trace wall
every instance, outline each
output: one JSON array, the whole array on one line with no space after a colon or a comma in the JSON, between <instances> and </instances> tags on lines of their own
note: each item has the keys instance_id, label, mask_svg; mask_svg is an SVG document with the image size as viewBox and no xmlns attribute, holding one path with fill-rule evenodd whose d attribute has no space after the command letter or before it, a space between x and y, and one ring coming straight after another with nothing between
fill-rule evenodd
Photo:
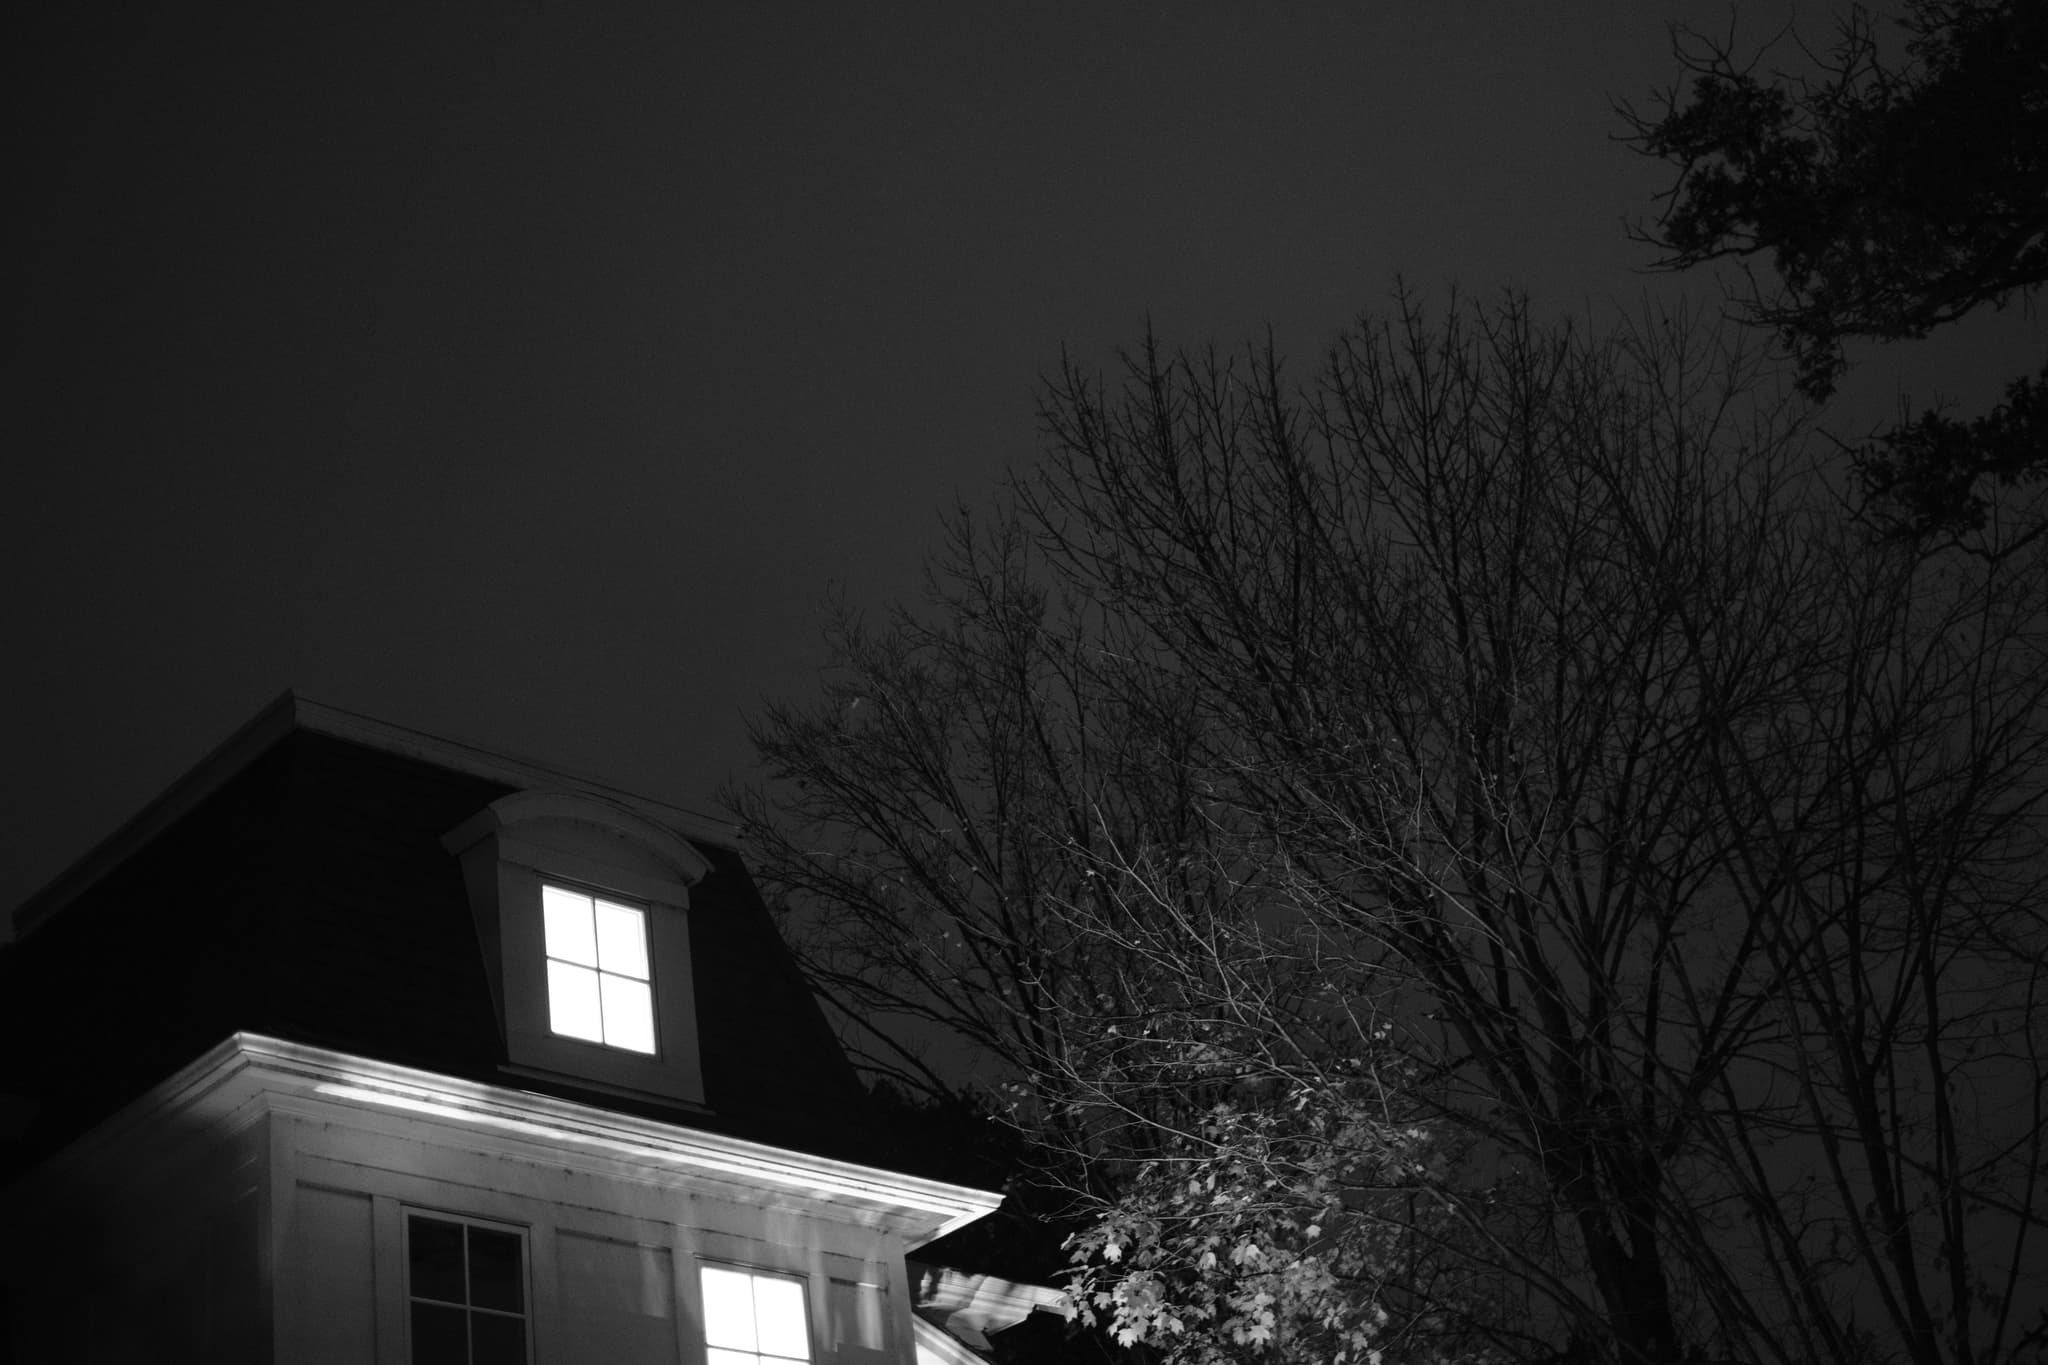
<instances>
[{"instance_id":1,"label":"wall","mask_svg":"<svg viewBox=\"0 0 2048 1365\"><path fill-rule=\"evenodd\" d=\"M51 1164L0 1218L10 1302L13 1359L43 1365L138 1365L267 1360L269 1309L264 1287L268 1123L259 1113L244 1113L226 1125L194 1124L185 1116L161 1116Z\"/></svg>"},{"instance_id":2,"label":"wall","mask_svg":"<svg viewBox=\"0 0 2048 1365\"><path fill-rule=\"evenodd\" d=\"M689 1176L652 1180L645 1169L576 1169L538 1144L529 1152L487 1154L463 1145L461 1130L429 1120L374 1112L345 1117L277 1112L271 1126L274 1236L280 1275L276 1304L277 1359L316 1364L405 1360L404 1216L409 1209L479 1219L525 1230L536 1362L701 1365L703 1358L698 1265L708 1261L804 1276L817 1365L912 1365L911 1337L900 1239L765 1195L753 1202Z\"/></svg>"}]
</instances>

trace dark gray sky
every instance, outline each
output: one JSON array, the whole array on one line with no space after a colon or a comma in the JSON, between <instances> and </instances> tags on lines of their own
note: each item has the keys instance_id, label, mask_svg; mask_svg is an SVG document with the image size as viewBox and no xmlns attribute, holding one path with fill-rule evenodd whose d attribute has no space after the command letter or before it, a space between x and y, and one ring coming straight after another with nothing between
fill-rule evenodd
<instances>
[{"instance_id":1,"label":"dark gray sky","mask_svg":"<svg viewBox=\"0 0 2048 1365\"><path fill-rule=\"evenodd\" d=\"M1669 81L1668 21L1726 27L1727 5L1440 0L1420 4L982 4L274 6L68 6L22 42L27 248L15 270L26 421L12 438L0 555L9 804L0 856L0 907L17 904L284 688L391 721L547 759L699 808L748 758L739 712L809 686L827 586L874 605L910 588L940 508L1032 456L1034 384L1062 347L1101 362L1152 324L1167 340L1239 342L1271 323L1282 349L1303 362L1401 272L1423 289L1521 287L1559 311L1675 291L1623 232L1663 179L1620 144L1610 103ZM1866 363L1866 387L1913 379L1980 402L2038 325L2009 316L1940 351ZM1745 4L1742 32L1763 35L1795 7Z\"/></svg>"}]
</instances>

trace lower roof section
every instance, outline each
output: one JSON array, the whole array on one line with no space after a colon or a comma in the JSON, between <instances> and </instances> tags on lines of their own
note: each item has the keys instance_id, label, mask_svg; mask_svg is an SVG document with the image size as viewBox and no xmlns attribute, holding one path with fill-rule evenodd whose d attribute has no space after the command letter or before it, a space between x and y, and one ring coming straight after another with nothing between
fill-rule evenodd
<instances>
[{"instance_id":1,"label":"lower roof section","mask_svg":"<svg viewBox=\"0 0 2048 1365\"><path fill-rule=\"evenodd\" d=\"M235 1126L252 1114L279 1111L343 1123L354 1113L406 1119L420 1125L421 1137L489 1157L532 1160L598 1175L665 1186L685 1186L742 1203L772 1202L899 1235L912 1249L992 1212L1003 1198L996 1193L787 1149L507 1087L459 1078L253 1033L236 1033L111 1117L26 1178L38 1179L159 1124L197 1120Z\"/></svg>"},{"instance_id":2,"label":"lower roof section","mask_svg":"<svg viewBox=\"0 0 2048 1365\"><path fill-rule=\"evenodd\" d=\"M913 1264L910 1268L917 1283L916 1307L920 1326L941 1328L952 1338L979 1352L989 1350L988 1336L1016 1326L1035 1312L1049 1313L1069 1321L1073 1316L1073 1303L1067 1292L1047 1286L1009 1281L995 1276L951 1268ZM929 1344L921 1334L920 1348Z\"/></svg>"}]
</instances>

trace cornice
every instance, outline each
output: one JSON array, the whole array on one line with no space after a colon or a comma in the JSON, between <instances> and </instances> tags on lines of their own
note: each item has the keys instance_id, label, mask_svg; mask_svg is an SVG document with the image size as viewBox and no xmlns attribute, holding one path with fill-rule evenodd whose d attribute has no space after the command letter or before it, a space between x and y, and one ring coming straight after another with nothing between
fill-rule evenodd
<instances>
[{"instance_id":1,"label":"cornice","mask_svg":"<svg viewBox=\"0 0 2048 1365\"><path fill-rule=\"evenodd\" d=\"M606 1110L586 1104L438 1074L253 1033L236 1033L52 1160L52 1167L90 1160L95 1152L188 1116L240 1126L255 1112L281 1112L327 1122L358 1122L378 1128L413 1128L420 1137L486 1156L530 1160L668 1187L684 1187L749 1203L774 1200L830 1217L896 1232L914 1248L994 1211L1002 1195Z\"/></svg>"},{"instance_id":2,"label":"cornice","mask_svg":"<svg viewBox=\"0 0 2048 1365\"><path fill-rule=\"evenodd\" d=\"M910 1269L916 1280L916 1310L971 1347L987 1349L987 1336L1020 1323L1035 1310L1070 1316L1072 1311L1067 1293L1047 1286L1009 1281L995 1276L912 1262Z\"/></svg>"}]
</instances>

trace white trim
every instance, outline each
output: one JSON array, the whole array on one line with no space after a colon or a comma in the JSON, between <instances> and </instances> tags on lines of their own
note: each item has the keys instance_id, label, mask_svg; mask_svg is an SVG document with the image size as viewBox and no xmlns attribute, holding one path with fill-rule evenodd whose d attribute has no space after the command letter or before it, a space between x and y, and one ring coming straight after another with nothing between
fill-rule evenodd
<instances>
[{"instance_id":1,"label":"white trim","mask_svg":"<svg viewBox=\"0 0 2048 1365\"><path fill-rule=\"evenodd\" d=\"M587 1078L640 1095L656 1096L701 1109L705 1102L691 950L688 884L709 871L709 863L686 841L611 802L567 792L538 790L500 798L444 836L441 843L458 858L510 1064L577 1083ZM645 912L656 1050L641 1054L554 1033L550 1022L551 1002L546 967L543 901L548 884L619 897Z\"/></svg>"},{"instance_id":2,"label":"white trim","mask_svg":"<svg viewBox=\"0 0 2048 1365\"><path fill-rule=\"evenodd\" d=\"M913 1317L913 1348L916 1358L916 1365L927 1365L924 1354L928 1351L934 1359L933 1365L987 1365L986 1361L963 1341L943 1328L921 1317Z\"/></svg>"},{"instance_id":3,"label":"white trim","mask_svg":"<svg viewBox=\"0 0 2048 1365\"><path fill-rule=\"evenodd\" d=\"M515 789L562 788L618 803L688 837L730 847L736 839L734 827L704 814L628 792L597 779L525 757L501 753L328 706L287 692L277 705L289 708L299 728L494 781Z\"/></svg>"},{"instance_id":4,"label":"white trim","mask_svg":"<svg viewBox=\"0 0 2048 1365\"><path fill-rule=\"evenodd\" d=\"M350 1110L410 1115L447 1130L462 1149L493 1158L544 1158L549 1164L670 1186L690 1183L747 1203L769 1192L793 1204L902 1235L910 1246L918 1246L994 1211L1002 1195L693 1129L550 1097L456 1078L252 1033L236 1033L58 1155L36 1176L39 1180L171 1115L198 1109L220 1113L277 1109L325 1120L344 1120Z\"/></svg>"},{"instance_id":5,"label":"white trim","mask_svg":"<svg viewBox=\"0 0 2048 1365\"><path fill-rule=\"evenodd\" d=\"M1072 1317L1071 1300L1064 1291L1045 1286L1009 1281L990 1275L912 1262L907 1267L916 1281L916 1308L921 1315L942 1326L946 1332L978 1350L988 1347L987 1336L1018 1324L1036 1310Z\"/></svg>"},{"instance_id":6,"label":"white trim","mask_svg":"<svg viewBox=\"0 0 2048 1365\"><path fill-rule=\"evenodd\" d=\"M711 870L704 856L670 827L656 823L624 801L611 797L555 788L528 788L499 799L442 837L443 846L456 854L489 834L515 831L530 825L587 823L636 841L666 864L684 886L694 884Z\"/></svg>"}]
</instances>

